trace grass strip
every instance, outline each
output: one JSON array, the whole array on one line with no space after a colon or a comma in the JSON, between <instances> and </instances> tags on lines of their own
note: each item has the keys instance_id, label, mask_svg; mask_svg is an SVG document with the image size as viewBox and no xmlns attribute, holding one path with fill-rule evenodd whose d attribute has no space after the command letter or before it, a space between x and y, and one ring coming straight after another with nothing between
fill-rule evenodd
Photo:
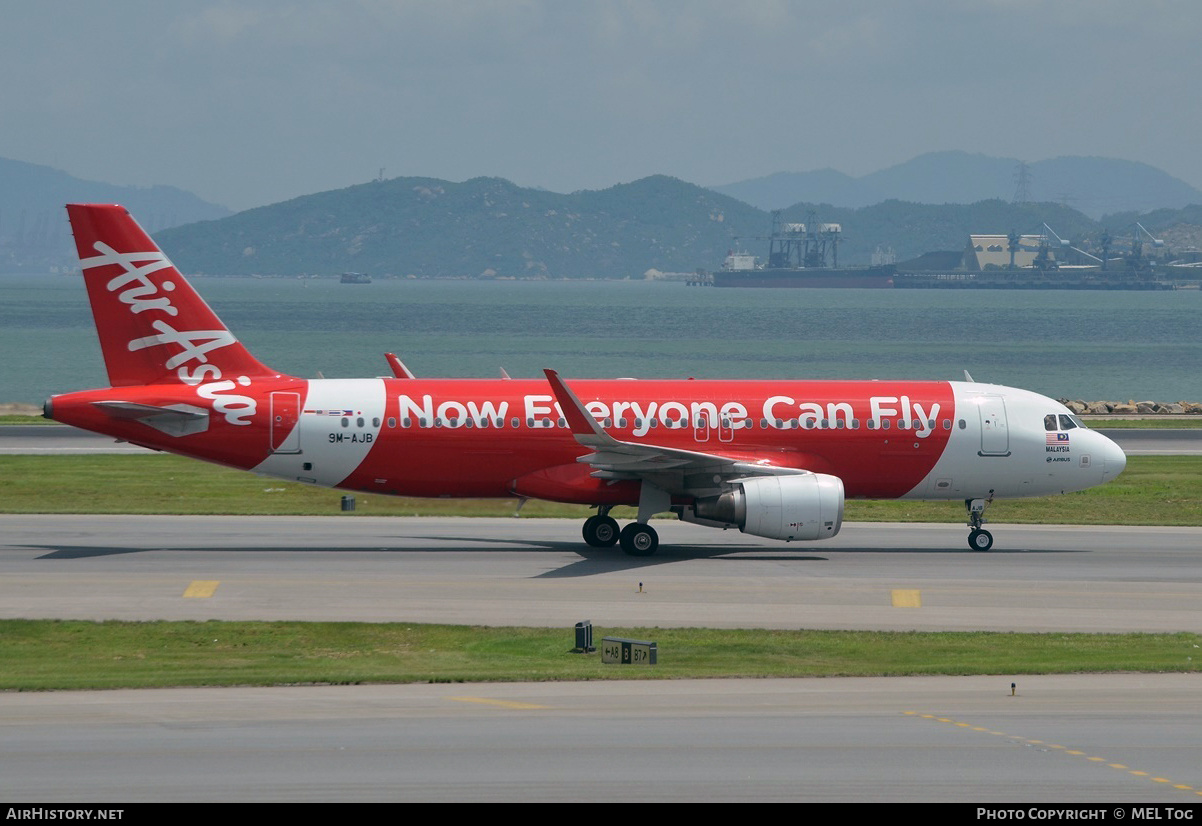
<instances>
[{"instance_id":1,"label":"grass strip","mask_svg":"<svg viewBox=\"0 0 1202 826\"><path fill-rule=\"evenodd\" d=\"M166 454L136 455L0 456L0 513L165 514L198 515L339 515L342 491L265 477ZM1202 526L1202 456L1138 456L1129 458L1126 471L1114 482L1078 493L1024 500L999 500L987 511L990 522L1020 524L1104 524ZM356 493L356 515L393 516L513 516L517 500L423 499ZM961 502L848 500L845 517L849 521L962 522L965 513ZM523 517L585 518L591 511L585 507L530 500L521 511ZM635 509L618 509L615 517L631 518Z\"/></svg>"},{"instance_id":2,"label":"grass strip","mask_svg":"<svg viewBox=\"0 0 1202 826\"><path fill-rule=\"evenodd\" d=\"M9 425L58 425L56 421L47 419L40 414L9 414L5 415L0 415L0 426Z\"/></svg>"},{"instance_id":3,"label":"grass strip","mask_svg":"<svg viewBox=\"0 0 1202 826\"><path fill-rule=\"evenodd\" d=\"M404 623L205 622L99 622L56 620L0 620L0 690L65 690L199 686L695 678L1035 674L1198 671L1199 634L1106 634L955 632L786 631L634 628L594 628L596 645L604 635L649 640L658 643L658 666L602 665L599 654L572 653L572 629L469 627Z\"/></svg>"},{"instance_id":4,"label":"grass strip","mask_svg":"<svg viewBox=\"0 0 1202 826\"><path fill-rule=\"evenodd\" d=\"M1188 417L1163 417L1149 416L1145 418L1129 419L1115 419L1082 417L1091 429L1099 430L1116 429L1133 430L1192 429L1202 427L1202 416L1192 415Z\"/></svg>"}]
</instances>

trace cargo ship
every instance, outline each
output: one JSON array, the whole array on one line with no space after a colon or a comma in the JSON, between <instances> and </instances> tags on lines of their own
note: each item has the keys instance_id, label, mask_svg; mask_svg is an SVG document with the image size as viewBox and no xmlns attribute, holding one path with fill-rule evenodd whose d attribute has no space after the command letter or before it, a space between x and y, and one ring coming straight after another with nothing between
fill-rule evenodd
<instances>
[{"instance_id":1,"label":"cargo ship","mask_svg":"<svg viewBox=\"0 0 1202 826\"><path fill-rule=\"evenodd\" d=\"M772 234L763 240L769 240L769 254L766 264L761 265L757 256L746 252L729 251L723 267L712 274L714 287L800 288L892 288L897 268L890 263L863 267L839 268L838 263L838 247L843 229L838 223L815 222L812 212L807 223L791 223L781 221L779 212L773 212ZM831 265L827 263L828 251L831 256Z\"/></svg>"}]
</instances>

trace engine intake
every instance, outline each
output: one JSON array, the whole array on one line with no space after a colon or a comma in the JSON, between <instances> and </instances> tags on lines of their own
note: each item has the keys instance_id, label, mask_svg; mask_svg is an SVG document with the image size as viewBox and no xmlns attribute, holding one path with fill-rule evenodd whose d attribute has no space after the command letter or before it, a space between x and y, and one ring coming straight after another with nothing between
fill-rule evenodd
<instances>
[{"instance_id":1,"label":"engine intake","mask_svg":"<svg viewBox=\"0 0 1202 826\"><path fill-rule=\"evenodd\" d=\"M744 533L780 540L819 540L835 536L840 531L844 509L844 489L842 481L836 476L809 473L801 475L754 477L734 480L732 489L716 497L698 500L680 515L686 521L737 526Z\"/></svg>"}]
</instances>

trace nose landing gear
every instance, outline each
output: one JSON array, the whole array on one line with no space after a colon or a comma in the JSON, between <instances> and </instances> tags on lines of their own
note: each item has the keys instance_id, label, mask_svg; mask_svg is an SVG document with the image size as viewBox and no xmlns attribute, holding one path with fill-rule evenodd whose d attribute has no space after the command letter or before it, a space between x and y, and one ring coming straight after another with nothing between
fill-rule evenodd
<instances>
[{"instance_id":1,"label":"nose landing gear","mask_svg":"<svg viewBox=\"0 0 1202 826\"><path fill-rule=\"evenodd\" d=\"M981 526L985 522L984 511L992 501L994 491L990 490L989 499L966 499L965 504L969 519L968 524L972 529L968 537L968 544L971 549L982 552L990 550L993 544L993 535Z\"/></svg>"}]
</instances>

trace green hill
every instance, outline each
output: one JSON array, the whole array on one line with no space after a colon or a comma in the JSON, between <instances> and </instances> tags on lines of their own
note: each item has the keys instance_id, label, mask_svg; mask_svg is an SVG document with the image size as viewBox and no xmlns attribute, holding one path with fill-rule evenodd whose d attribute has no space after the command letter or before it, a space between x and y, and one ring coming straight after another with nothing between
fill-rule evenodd
<instances>
[{"instance_id":1,"label":"green hill","mask_svg":"<svg viewBox=\"0 0 1202 826\"><path fill-rule=\"evenodd\" d=\"M672 178L655 176L604 190L561 194L522 188L497 178L477 178L459 184L426 178L398 178L317 194L158 234L158 240L176 262L187 271L217 274L254 273L282 274L331 273L350 270L379 275L455 276L542 277L641 278L648 268L672 271L719 266L733 236L758 231L767 226L767 214L736 200Z\"/></svg>"},{"instance_id":2,"label":"green hill","mask_svg":"<svg viewBox=\"0 0 1202 826\"><path fill-rule=\"evenodd\" d=\"M156 237L174 261L189 273L301 275L360 271L376 276L550 278L641 278L648 269L677 272L719 268L728 249L737 246L766 259L771 215L737 200L671 177L654 176L607 189L563 194L519 187L499 178L479 178L460 183L413 177L379 181L312 195L230 216L162 231ZM800 203L781 211L788 222L824 221L843 224L839 265L867 264L876 248L891 248L899 261L933 250L962 250L970 233L1039 233L1045 221L1060 237L1089 247L1106 227L1115 238L1134 234L1132 215L1112 216L1100 222L1064 205L987 200L971 204L919 204L894 200L856 209ZM1142 222L1151 230L1198 221L1198 207L1152 212Z\"/></svg>"}]
</instances>

